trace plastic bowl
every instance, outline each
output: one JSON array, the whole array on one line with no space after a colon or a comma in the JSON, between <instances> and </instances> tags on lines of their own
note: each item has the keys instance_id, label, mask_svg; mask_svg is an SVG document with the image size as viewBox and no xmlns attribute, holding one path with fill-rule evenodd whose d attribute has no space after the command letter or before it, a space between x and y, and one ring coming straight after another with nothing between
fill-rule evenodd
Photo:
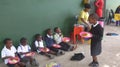
<instances>
[{"instance_id":1,"label":"plastic bowl","mask_svg":"<svg viewBox=\"0 0 120 67\"><path fill-rule=\"evenodd\" d=\"M70 42L70 38L68 37L63 37L62 40L64 42Z\"/></svg>"},{"instance_id":2,"label":"plastic bowl","mask_svg":"<svg viewBox=\"0 0 120 67\"><path fill-rule=\"evenodd\" d=\"M15 64L19 62L21 60L17 57L13 57L15 58L9 58L8 61L9 64Z\"/></svg>"},{"instance_id":3,"label":"plastic bowl","mask_svg":"<svg viewBox=\"0 0 120 67\"><path fill-rule=\"evenodd\" d=\"M91 38L92 36L92 34L88 32L81 32L80 35L81 37L86 39L87 40Z\"/></svg>"}]
</instances>

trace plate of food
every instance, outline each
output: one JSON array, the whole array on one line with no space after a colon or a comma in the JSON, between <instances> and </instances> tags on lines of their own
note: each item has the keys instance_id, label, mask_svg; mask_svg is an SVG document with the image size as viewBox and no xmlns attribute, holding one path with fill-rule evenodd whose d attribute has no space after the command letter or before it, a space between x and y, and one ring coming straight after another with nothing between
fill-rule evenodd
<instances>
[{"instance_id":1,"label":"plate of food","mask_svg":"<svg viewBox=\"0 0 120 67\"><path fill-rule=\"evenodd\" d=\"M17 57L13 57L15 58L9 58L8 61L9 64L15 64L19 62L21 60Z\"/></svg>"},{"instance_id":2,"label":"plate of food","mask_svg":"<svg viewBox=\"0 0 120 67\"><path fill-rule=\"evenodd\" d=\"M61 48L61 46L57 44L54 44L53 47L57 48Z\"/></svg>"},{"instance_id":3,"label":"plate of food","mask_svg":"<svg viewBox=\"0 0 120 67\"><path fill-rule=\"evenodd\" d=\"M44 52L48 52L51 51L47 48L40 48L40 51Z\"/></svg>"},{"instance_id":4,"label":"plate of food","mask_svg":"<svg viewBox=\"0 0 120 67\"><path fill-rule=\"evenodd\" d=\"M86 38L91 38L92 36L92 34L88 32L81 32L80 35L81 37Z\"/></svg>"},{"instance_id":5,"label":"plate of food","mask_svg":"<svg viewBox=\"0 0 120 67\"><path fill-rule=\"evenodd\" d=\"M63 37L62 40L64 42L69 42L70 40L70 38L68 37Z\"/></svg>"},{"instance_id":6,"label":"plate of food","mask_svg":"<svg viewBox=\"0 0 120 67\"><path fill-rule=\"evenodd\" d=\"M36 55L35 54L34 52L30 52L24 55L27 57L32 56Z\"/></svg>"}]
</instances>

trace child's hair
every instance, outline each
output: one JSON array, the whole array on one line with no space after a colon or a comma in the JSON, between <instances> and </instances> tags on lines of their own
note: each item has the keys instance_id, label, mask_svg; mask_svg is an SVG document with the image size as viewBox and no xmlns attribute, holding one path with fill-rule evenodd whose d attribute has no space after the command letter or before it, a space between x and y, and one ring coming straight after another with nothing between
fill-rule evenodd
<instances>
[{"instance_id":1,"label":"child's hair","mask_svg":"<svg viewBox=\"0 0 120 67\"><path fill-rule=\"evenodd\" d=\"M46 33L50 33L48 32L52 30L50 29L49 27L46 31Z\"/></svg>"},{"instance_id":2,"label":"child's hair","mask_svg":"<svg viewBox=\"0 0 120 67\"><path fill-rule=\"evenodd\" d=\"M4 44L8 43L7 42L7 41L11 41L13 39L7 38L6 37L3 41Z\"/></svg>"},{"instance_id":3,"label":"child's hair","mask_svg":"<svg viewBox=\"0 0 120 67\"><path fill-rule=\"evenodd\" d=\"M36 40L39 36L42 36L40 34L36 34L35 37Z\"/></svg>"},{"instance_id":4,"label":"child's hair","mask_svg":"<svg viewBox=\"0 0 120 67\"><path fill-rule=\"evenodd\" d=\"M91 17L93 19L98 20L99 18L99 17L96 13L92 13L92 15L91 13L89 17Z\"/></svg>"},{"instance_id":5,"label":"child's hair","mask_svg":"<svg viewBox=\"0 0 120 67\"><path fill-rule=\"evenodd\" d=\"M85 4L84 7L90 9L91 7L91 5L89 4Z\"/></svg>"},{"instance_id":6,"label":"child's hair","mask_svg":"<svg viewBox=\"0 0 120 67\"><path fill-rule=\"evenodd\" d=\"M22 42L27 40L27 38L23 37L20 39L20 43L22 43Z\"/></svg>"},{"instance_id":7,"label":"child's hair","mask_svg":"<svg viewBox=\"0 0 120 67\"><path fill-rule=\"evenodd\" d=\"M55 33L58 28L59 30L59 27L55 27L54 30Z\"/></svg>"}]
</instances>

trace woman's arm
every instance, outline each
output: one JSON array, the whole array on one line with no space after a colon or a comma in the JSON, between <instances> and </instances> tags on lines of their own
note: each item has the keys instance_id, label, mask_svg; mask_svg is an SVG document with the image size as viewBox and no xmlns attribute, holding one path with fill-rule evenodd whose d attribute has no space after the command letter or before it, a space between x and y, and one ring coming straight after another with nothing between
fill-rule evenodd
<instances>
[{"instance_id":1,"label":"woman's arm","mask_svg":"<svg viewBox=\"0 0 120 67\"><path fill-rule=\"evenodd\" d=\"M99 7L99 4L100 0L98 0L95 2L95 6L98 7Z\"/></svg>"}]
</instances>

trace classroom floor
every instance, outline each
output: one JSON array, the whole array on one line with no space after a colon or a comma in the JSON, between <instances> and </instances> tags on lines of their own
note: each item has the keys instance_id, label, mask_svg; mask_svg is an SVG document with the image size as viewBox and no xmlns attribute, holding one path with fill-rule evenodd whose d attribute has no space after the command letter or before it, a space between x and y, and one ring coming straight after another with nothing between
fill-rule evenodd
<instances>
[{"instance_id":1,"label":"classroom floor","mask_svg":"<svg viewBox=\"0 0 120 67\"><path fill-rule=\"evenodd\" d=\"M45 64L48 63L53 62L53 61L61 64L61 67L89 67L88 65L92 60L90 54L90 44L89 46L86 42L86 44L78 44L78 48L74 51L70 52L66 52L66 54L62 56L55 57L55 58L51 60L46 57L38 55L36 55L36 57L40 64L40 67L45 67ZM104 35L103 46L103 51L101 55L99 57L98 55L100 66L98 67L120 67L120 41L119 43L120 39L120 35L118 36L108 36ZM80 52L84 52L85 57L86 58L81 61L70 61L71 56L75 54L73 53L78 53ZM108 32L114 32L120 34L120 27L110 26L106 26L105 29L105 34ZM2 63L1 62L0 67L7 67Z\"/></svg>"}]
</instances>

